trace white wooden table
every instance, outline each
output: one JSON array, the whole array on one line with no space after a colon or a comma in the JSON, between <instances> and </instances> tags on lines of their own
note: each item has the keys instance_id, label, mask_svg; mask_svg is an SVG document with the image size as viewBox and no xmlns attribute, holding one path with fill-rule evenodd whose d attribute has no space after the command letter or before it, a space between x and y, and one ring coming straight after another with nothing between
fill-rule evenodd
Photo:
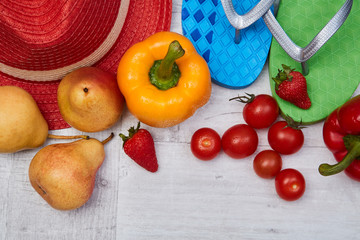
<instances>
[{"instance_id":1,"label":"white wooden table","mask_svg":"<svg viewBox=\"0 0 360 240\"><path fill-rule=\"evenodd\" d=\"M243 104L227 101L232 97L243 94L245 90L231 90L213 85L212 95L208 104L196 112L194 116L177 126L165 129L157 129L142 125L150 131L154 137L159 165L158 173L150 173L141 168L125 155L122 149L122 141L118 135L138 121L126 110L117 125L106 131L89 135L104 140L112 131L116 134L115 138L105 146L107 156L97 176L96 185L91 199L82 207L73 211L58 211L51 208L32 188L28 179L28 169L30 161L39 149L31 150L13 154L0 154L0 239L108 239L145 240L224 239L327 239L359 239L360 201L360 183L351 180L344 174L326 178L319 175L317 169L319 164L325 162L334 162L332 155L325 146L322 139L322 122L304 129L305 141L304 147L296 154L283 157L283 168L295 168L302 172L306 180L307 187L304 195L300 200L288 203L277 196L274 186L274 180L267 180L257 177L252 168L252 161L255 154L249 158L238 160L231 159L222 152L216 159L206 162L195 159L190 150L190 139L195 130L202 127L213 127L221 135L232 125L244 122L242 115ZM270 94L268 70L267 64L259 77L245 92ZM171 30L181 33L181 0L173 0L173 18ZM267 130L260 130L258 152L269 148L267 140ZM77 130L71 128L57 131L56 134L79 134ZM48 140L45 145L60 141Z\"/></svg>"}]
</instances>

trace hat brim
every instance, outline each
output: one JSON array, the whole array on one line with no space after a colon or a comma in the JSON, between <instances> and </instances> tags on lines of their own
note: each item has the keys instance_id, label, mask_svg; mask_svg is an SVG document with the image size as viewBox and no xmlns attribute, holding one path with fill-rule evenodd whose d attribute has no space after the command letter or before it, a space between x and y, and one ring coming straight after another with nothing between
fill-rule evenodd
<instances>
[{"instance_id":1,"label":"hat brim","mask_svg":"<svg viewBox=\"0 0 360 240\"><path fill-rule=\"evenodd\" d=\"M120 59L127 49L136 43L145 39L151 35L160 31L168 31L170 27L172 11L172 0L154 0L150 1L138 0L130 0L127 15L117 40L111 48L102 58L92 65L116 74L117 67ZM0 68L0 86L7 85L13 85L23 88L31 94L37 103L41 112L48 123L50 130L62 129L70 127L63 119L59 111L57 100L57 91L61 78L53 81L37 81L27 80L4 73Z\"/></svg>"}]
</instances>

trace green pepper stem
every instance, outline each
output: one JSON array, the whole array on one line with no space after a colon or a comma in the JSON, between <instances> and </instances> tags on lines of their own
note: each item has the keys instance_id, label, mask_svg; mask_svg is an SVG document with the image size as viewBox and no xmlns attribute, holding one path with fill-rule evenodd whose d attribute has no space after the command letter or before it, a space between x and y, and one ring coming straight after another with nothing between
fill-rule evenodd
<instances>
[{"instance_id":1,"label":"green pepper stem","mask_svg":"<svg viewBox=\"0 0 360 240\"><path fill-rule=\"evenodd\" d=\"M149 72L150 82L160 90L166 90L173 87L177 85L181 74L179 69L175 61L176 60L184 55L185 51L177 40L171 42L169 46L168 51L164 59L155 61Z\"/></svg>"},{"instance_id":2,"label":"green pepper stem","mask_svg":"<svg viewBox=\"0 0 360 240\"><path fill-rule=\"evenodd\" d=\"M347 168L356 158L360 156L360 142L356 141L351 144L351 147L346 155L343 160L334 165L326 164L321 164L318 169L321 175L326 176L334 175L335 174L339 173Z\"/></svg>"},{"instance_id":3,"label":"green pepper stem","mask_svg":"<svg viewBox=\"0 0 360 240\"><path fill-rule=\"evenodd\" d=\"M171 77L173 65L174 65L175 60L183 56L185 52L183 48L181 47L180 43L176 40L175 39L169 46L168 51L164 59L162 60L158 70L158 77L162 79L168 79Z\"/></svg>"}]
</instances>

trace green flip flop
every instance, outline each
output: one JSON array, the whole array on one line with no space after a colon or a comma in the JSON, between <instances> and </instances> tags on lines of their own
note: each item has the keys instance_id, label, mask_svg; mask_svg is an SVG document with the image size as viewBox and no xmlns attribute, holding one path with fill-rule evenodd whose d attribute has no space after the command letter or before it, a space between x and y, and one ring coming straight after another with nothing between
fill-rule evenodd
<instances>
[{"instance_id":1,"label":"green flip flop","mask_svg":"<svg viewBox=\"0 0 360 240\"><path fill-rule=\"evenodd\" d=\"M318 0L295 0L291 1L281 1L279 7L276 19L268 13L263 17L274 37L271 46L269 60L270 83L272 94L276 99L283 115L288 115L296 121L305 124L311 124L322 120L328 116L332 111L346 102L353 94L359 85L360 79L360 1ZM283 63L300 72L305 71L307 81L308 93L312 103L311 107L306 110L301 109L290 103L278 97L275 91L275 83L271 78L276 76ZM285 51L287 44L294 44L306 50L301 55L308 55L308 59L299 60L294 58L289 51ZM311 44L315 45L323 40L318 51L312 52L312 48L305 49ZM284 32L276 32L276 28L272 27L276 20ZM279 34L285 34L290 38L286 41L280 41ZM343 22L339 27L333 27L334 23L339 22L339 17ZM321 32L325 25L331 34ZM343 9L347 6L347 12ZM344 11L338 16L340 11ZM308 67L308 75L306 73Z\"/></svg>"}]
</instances>

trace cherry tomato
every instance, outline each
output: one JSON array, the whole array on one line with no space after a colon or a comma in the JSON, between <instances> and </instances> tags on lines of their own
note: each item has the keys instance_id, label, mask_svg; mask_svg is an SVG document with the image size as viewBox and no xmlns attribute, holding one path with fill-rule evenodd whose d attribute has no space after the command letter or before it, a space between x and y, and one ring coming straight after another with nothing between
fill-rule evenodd
<instances>
[{"instance_id":1,"label":"cherry tomato","mask_svg":"<svg viewBox=\"0 0 360 240\"><path fill-rule=\"evenodd\" d=\"M272 150L264 150L260 152L259 152L254 159L253 163L253 167L256 174L260 177L268 179L274 178L281 170L282 166L282 159L279 153L276 152Z\"/></svg>"},{"instance_id":2,"label":"cherry tomato","mask_svg":"<svg viewBox=\"0 0 360 240\"><path fill-rule=\"evenodd\" d=\"M214 130L210 128L199 128L193 135L191 139L191 150L195 157L196 157L201 160L206 160L204 161L210 160L216 157L220 151L221 149L221 139L218 133Z\"/></svg>"},{"instance_id":3,"label":"cherry tomato","mask_svg":"<svg viewBox=\"0 0 360 240\"><path fill-rule=\"evenodd\" d=\"M256 96L253 94L246 94L249 96L241 96L230 99L231 100L236 100L243 103L246 103L243 110L243 117L246 123L252 127L257 129L268 128L274 123L277 118L279 114L279 107L276 101L272 96L265 94L261 94Z\"/></svg>"},{"instance_id":4,"label":"cherry tomato","mask_svg":"<svg viewBox=\"0 0 360 240\"><path fill-rule=\"evenodd\" d=\"M303 133L301 129L296 129L287 125L289 124L285 121L278 121L269 128L268 135L268 141L272 149L276 151L281 154L292 154L300 150L303 145L304 141L304 137Z\"/></svg>"},{"instance_id":5,"label":"cherry tomato","mask_svg":"<svg viewBox=\"0 0 360 240\"><path fill-rule=\"evenodd\" d=\"M237 124L226 130L222 137L221 141L222 143L222 147L225 153L232 158L239 159L247 157L254 153L256 151L258 144L258 136L256 132L253 128L246 124Z\"/></svg>"},{"instance_id":6,"label":"cherry tomato","mask_svg":"<svg viewBox=\"0 0 360 240\"><path fill-rule=\"evenodd\" d=\"M304 194L306 186L304 177L303 176L298 170L293 169L289 168L290 169L285 169L281 171L277 175L275 179L275 185L277 193L282 199L289 201L293 201L298 199Z\"/></svg>"}]
</instances>

